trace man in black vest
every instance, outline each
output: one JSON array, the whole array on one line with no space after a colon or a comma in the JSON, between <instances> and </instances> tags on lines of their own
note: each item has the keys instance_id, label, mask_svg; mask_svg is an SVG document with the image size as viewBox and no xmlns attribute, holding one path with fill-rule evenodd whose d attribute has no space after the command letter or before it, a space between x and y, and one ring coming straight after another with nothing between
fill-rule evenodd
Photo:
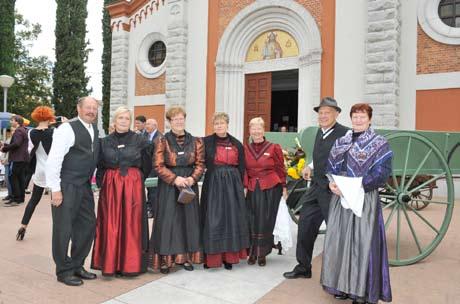
<instances>
[{"instance_id":1,"label":"man in black vest","mask_svg":"<svg viewBox=\"0 0 460 304\"><path fill-rule=\"evenodd\" d=\"M86 271L83 267L86 258L90 251L92 242L94 238L96 221L94 209L94 199L90 181L97 165L99 150L99 144L98 131L95 122L97 115L98 103L92 96L79 99L77 107L78 116L67 123L62 124L53 134L53 141L47 162L47 171L46 175L47 185L52 189L52 213L53 225L52 246L53 258L56 264L56 272L58 281L71 286L78 286L83 284L82 279L95 279L97 275ZM71 256L67 255L70 240L72 241Z\"/></svg>"},{"instance_id":2,"label":"man in black vest","mask_svg":"<svg viewBox=\"0 0 460 304\"><path fill-rule=\"evenodd\" d=\"M296 256L298 263L292 271L284 273L284 277L289 279L300 278L311 278L311 263L314 244L318 234L321 223L328 218L329 201L331 200L332 194L328 187L329 181L326 175L328 157L331 149L335 141L346 133L348 129L335 121L342 110L337 105L337 101L330 97L325 97L321 102L321 104L313 109L318 113L319 129L316 136L313 152L313 161L303 170L303 178L309 181L312 169L314 169L314 174L311 183L311 187L300 199L303 206L300 212L300 216L298 224L298 234L297 241Z\"/></svg>"}]
</instances>

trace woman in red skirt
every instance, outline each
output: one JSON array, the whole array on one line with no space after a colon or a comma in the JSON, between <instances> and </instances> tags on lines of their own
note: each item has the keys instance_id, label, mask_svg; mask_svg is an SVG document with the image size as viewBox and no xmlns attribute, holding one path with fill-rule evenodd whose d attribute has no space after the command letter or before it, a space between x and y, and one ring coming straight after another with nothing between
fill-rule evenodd
<instances>
[{"instance_id":1,"label":"woman in red skirt","mask_svg":"<svg viewBox=\"0 0 460 304\"><path fill-rule=\"evenodd\" d=\"M92 269L102 270L102 275L124 275L131 276L146 272L147 268L148 226L145 205L144 178L149 174L151 167L152 146L145 137L130 130L132 112L127 107L119 107L114 114L114 132L101 140L101 151L97 174L98 185L101 187L98 206L96 233L92 255Z\"/></svg>"}]
</instances>

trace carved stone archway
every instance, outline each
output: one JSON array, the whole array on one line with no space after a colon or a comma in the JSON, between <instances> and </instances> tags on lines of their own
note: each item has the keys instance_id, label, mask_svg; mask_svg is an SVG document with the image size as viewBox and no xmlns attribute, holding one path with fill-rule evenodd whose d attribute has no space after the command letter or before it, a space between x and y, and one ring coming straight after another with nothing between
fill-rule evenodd
<instances>
[{"instance_id":1,"label":"carved stone archway","mask_svg":"<svg viewBox=\"0 0 460 304\"><path fill-rule=\"evenodd\" d=\"M230 119L230 132L241 140L244 132L244 77L246 73L252 73L293 69L299 69L299 88L298 129L303 128L313 123L312 107L319 103L321 80L321 56L322 52L320 32L315 20L305 7L291 0L265 0L257 1L240 11L230 23L226 29L219 44L216 62L216 111L228 112ZM284 58L265 61L245 63L246 53L253 40L261 34L272 29L278 29L289 33L297 42L299 49L299 57Z\"/></svg>"}]
</instances>

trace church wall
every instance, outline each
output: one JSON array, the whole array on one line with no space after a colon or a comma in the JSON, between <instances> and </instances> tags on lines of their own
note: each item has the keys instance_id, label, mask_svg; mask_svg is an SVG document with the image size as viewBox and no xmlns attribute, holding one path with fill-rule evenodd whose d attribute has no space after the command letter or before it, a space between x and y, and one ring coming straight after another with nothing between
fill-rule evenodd
<instances>
[{"instance_id":1,"label":"church wall","mask_svg":"<svg viewBox=\"0 0 460 304\"><path fill-rule=\"evenodd\" d=\"M194 0L188 2L188 38L187 61L186 99L187 121L187 130L197 136L204 136L206 123L206 70L207 54L208 20L208 0Z\"/></svg>"},{"instance_id":2,"label":"church wall","mask_svg":"<svg viewBox=\"0 0 460 304\"><path fill-rule=\"evenodd\" d=\"M157 77L152 79L144 77L139 71L135 66L135 96L143 96L150 95L165 94L165 73L164 73Z\"/></svg>"},{"instance_id":3,"label":"church wall","mask_svg":"<svg viewBox=\"0 0 460 304\"><path fill-rule=\"evenodd\" d=\"M128 83L128 106L134 110L135 105L141 106L150 105L165 105L165 85L164 83L165 73L156 78L147 78L143 76L137 71L136 63L139 48L144 38L149 34L153 32L161 33L165 37L167 37L167 22L168 14L167 7L160 5L158 11L155 11L146 18L136 23L136 25L131 24L129 42L129 55L128 68L129 72ZM166 60L168 60L168 48L167 50ZM159 117L150 117L153 118L159 119Z\"/></svg>"},{"instance_id":4,"label":"church wall","mask_svg":"<svg viewBox=\"0 0 460 304\"><path fill-rule=\"evenodd\" d=\"M425 10L426 11L419 10L417 29L417 40L416 113L416 128L424 130L445 131L460 131L460 85L460 48L458 34L453 33L450 28L445 26L440 19L439 22L442 26L436 25L431 25L426 20L429 18L440 17L435 15L437 12ZM426 4L432 3L419 0Z\"/></svg>"},{"instance_id":5,"label":"church wall","mask_svg":"<svg viewBox=\"0 0 460 304\"><path fill-rule=\"evenodd\" d=\"M460 132L460 108L459 104L460 88L455 89L423 90L417 90L417 107L416 128L420 130L449 131L453 131Z\"/></svg>"},{"instance_id":6,"label":"church wall","mask_svg":"<svg viewBox=\"0 0 460 304\"><path fill-rule=\"evenodd\" d=\"M417 70L417 74L443 73L448 72L460 72L460 46L444 44L434 40L426 34L420 26L417 27L418 35Z\"/></svg>"},{"instance_id":7,"label":"church wall","mask_svg":"<svg viewBox=\"0 0 460 304\"><path fill-rule=\"evenodd\" d=\"M240 11L257 0L236 0L232 1L226 0L209 0L209 25L207 71L207 78L206 113L207 121L209 122L215 108L215 93L216 75L215 64L218 46L221 38L227 26ZM334 95L334 52L335 16L335 0L297 0L295 1L304 6L312 15L316 22L321 32L322 47L323 51L321 65L321 96L327 96ZM208 122L206 129L207 133L212 132L212 127Z\"/></svg>"},{"instance_id":8,"label":"church wall","mask_svg":"<svg viewBox=\"0 0 460 304\"><path fill-rule=\"evenodd\" d=\"M347 1L337 1L336 8L335 60L335 78L334 85L335 97L343 111L339 118L340 123L350 126L351 123L348 114L352 105L363 101L364 89L365 57L365 45L367 30L367 0L357 0L352 3Z\"/></svg>"},{"instance_id":9,"label":"church wall","mask_svg":"<svg viewBox=\"0 0 460 304\"><path fill-rule=\"evenodd\" d=\"M400 89L399 104L399 129L407 130L411 130L415 129L416 111L416 82L417 26L417 0L406 0L401 2L401 41L399 91Z\"/></svg>"}]
</instances>

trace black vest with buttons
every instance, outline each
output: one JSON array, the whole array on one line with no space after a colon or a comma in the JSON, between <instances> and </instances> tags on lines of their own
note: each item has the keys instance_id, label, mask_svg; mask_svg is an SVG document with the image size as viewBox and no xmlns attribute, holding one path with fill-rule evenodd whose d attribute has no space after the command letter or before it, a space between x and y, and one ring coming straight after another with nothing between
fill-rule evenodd
<instances>
[{"instance_id":1,"label":"black vest with buttons","mask_svg":"<svg viewBox=\"0 0 460 304\"><path fill-rule=\"evenodd\" d=\"M99 151L99 140L97 126L93 123L92 127L94 132L94 139L92 143L91 137L86 127L82 124L78 118L77 118L70 121L69 123L72 128L75 135L75 142L68 152L65 156L62 164L61 175L61 182L78 185L82 185L89 182L95 170L98 161Z\"/></svg>"},{"instance_id":2,"label":"black vest with buttons","mask_svg":"<svg viewBox=\"0 0 460 304\"><path fill-rule=\"evenodd\" d=\"M312 182L316 184L322 188L328 188L329 181L326 175L327 165L329 154L331 150L333 145L337 139L345 135L348 130L348 128L338 123L336 123L333 130L327 137L323 139L323 133L320 127L318 130L315 141L313 152L313 161L314 173L312 178Z\"/></svg>"}]
</instances>

